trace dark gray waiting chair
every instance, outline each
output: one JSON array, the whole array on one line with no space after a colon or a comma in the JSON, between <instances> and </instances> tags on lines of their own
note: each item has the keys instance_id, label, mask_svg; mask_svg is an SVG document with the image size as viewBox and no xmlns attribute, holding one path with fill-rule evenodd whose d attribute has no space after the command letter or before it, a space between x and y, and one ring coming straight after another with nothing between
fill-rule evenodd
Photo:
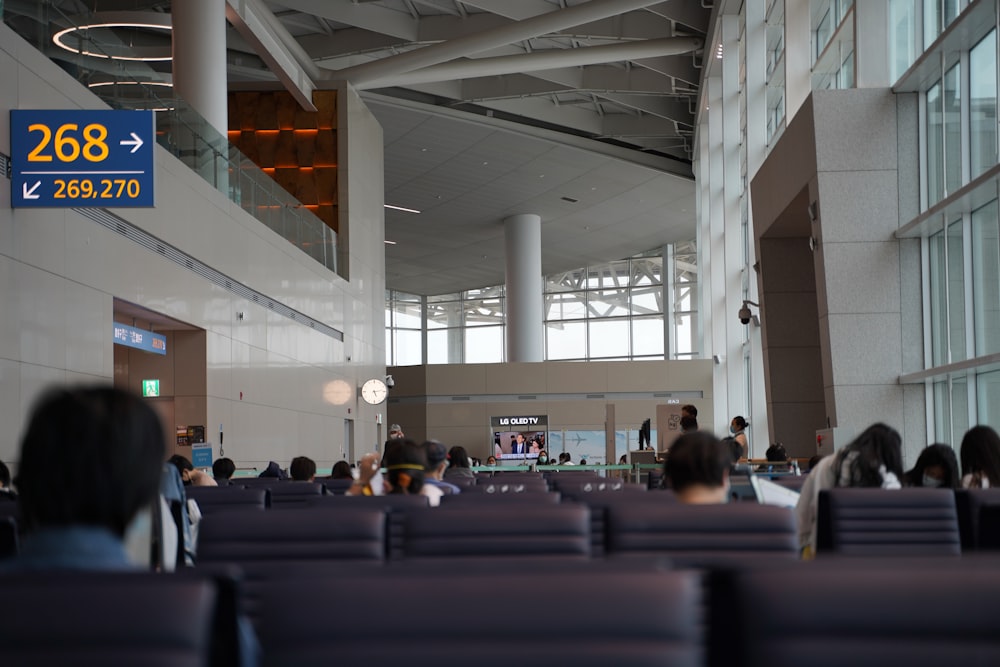
<instances>
[{"instance_id":1,"label":"dark gray waiting chair","mask_svg":"<svg viewBox=\"0 0 1000 667\"><path fill-rule=\"evenodd\" d=\"M243 510L264 510L270 506L270 491L266 488L259 488L249 489L237 486L217 487L202 487L188 486L186 490L187 498L195 500L198 504L203 516L222 511Z\"/></svg>"},{"instance_id":2,"label":"dark gray waiting chair","mask_svg":"<svg viewBox=\"0 0 1000 667\"><path fill-rule=\"evenodd\" d=\"M832 553L843 556L957 556L962 552L954 492L950 489L908 488L897 490L886 490L874 488L839 488L819 492L817 519L817 554Z\"/></svg>"}]
</instances>

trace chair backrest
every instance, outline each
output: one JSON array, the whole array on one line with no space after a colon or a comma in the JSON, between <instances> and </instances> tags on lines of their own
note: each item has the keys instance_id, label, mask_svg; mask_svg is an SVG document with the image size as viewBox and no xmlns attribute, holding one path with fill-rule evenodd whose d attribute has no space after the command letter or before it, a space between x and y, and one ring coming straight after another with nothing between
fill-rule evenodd
<instances>
[{"instance_id":1,"label":"chair backrest","mask_svg":"<svg viewBox=\"0 0 1000 667\"><path fill-rule=\"evenodd\" d=\"M354 479L323 479L322 482L326 489L326 493L329 495L344 495L354 483Z\"/></svg>"},{"instance_id":2,"label":"chair backrest","mask_svg":"<svg viewBox=\"0 0 1000 667\"><path fill-rule=\"evenodd\" d=\"M324 485L320 482L310 482L298 481L292 482L280 483L269 488L271 497L271 507L283 509L304 507L308 505L311 499L317 496L322 496L324 492Z\"/></svg>"},{"instance_id":3,"label":"chair backrest","mask_svg":"<svg viewBox=\"0 0 1000 667\"><path fill-rule=\"evenodd\" d=\"M560 501L561 495L555 492L507 493L468 493L464 492L460 494L454 494L442 497L441 502L442 506L453 507L481 507L531 505L557 505Z\"/></svg>"},{"instance_id":4,"label":"chair backrest","mask_svg":"<svg viewBox=\"0 0 1000 667\"><path fill-rule=\"evenodd\" d=\"M961 548L954 492L949 489L915 488L888 490L869 488L840 488L820 491L817 516L817 552L831 552L839 555L862 556L933 556L960 555Z\"/></svg>"},{"instance_id":5,"label":"chair backrest","mask_svg":"<svg viewBox=\"0 0 1000 667\"><path fill-rule=\"evenodd\" d=\"M736 667L764 665L782 667L798 665L876 667L884 665L1000 665L1000 635L996 631L996 620L1000 615L1000 576L995 566L970 568L959 559L940 559L928 564L924 559L882 560L883 565L873 564L870 559L838 559L808 563L790 563L779 568L743 569L713 576L711 609L725 610L723 615L712 612L710 643L720 654L708 663Z\"/></svg>"},{"instance_id":6,"label":"chair backrest","mask_svg":"<svg viewBox=\"0 0 1000 667\"><path fill-rule=\"evenodd\" d=\"M656 490L644 493L635 493L612 490L596 490L576 493L568 492L566 499L586 505L591 509L592 555L596 557L603 556L608 549L608 516L609 508L614 505L620 505L626 508L634 507L639 504L673 504L677 502L676 497L672 491ZM638 487L645 491L645 487Z\"/></svg>"},{"instance_id":7,"label":"chair backrest","mask_svg":"<svg viewBox=\"0 0 1000 667\"><path fill-rule=\"evenodd\" d=\"M808 476L806 475L791 475L789 476L773 477L770 481L783 487L798 492L800 492Z\"/></svg>"},{"instance_id":8,"label":"chair backrest","mask_svg":"<svg viewBox=\"0 0 1000 667\"><path fill-rule=\"evenodd\" d=\"M464 488L476 485L477 481L475 477L445 476L445 481L446 481L460 487Z\"/></svg>"},{"instance_id":9,"label":"chair backrest","mask_svg":"<svg viewBox=\"0 0 1000 667\"><path fill-rule=\"evenodd\" d=\"M0 559L12 557L17 555L19 551L19 544L17 523L12 516L0 517Z\"/></svg>"},{"instance_id":10,"label":"chair backrest","mask_svg":"<svg viewBox=\"0 0 1000 667\"><path fill-rule=\"evenodd\" d=\"M617 572L611 577L600 573L501 571L494 574L439 572L410 576L360 576L310 582L311 603L287 594L287 587L277 583L263 594L260 633L264 665L316 665L332 663L366 665L414 664L456 667L474 664L478 667L550 667L554 665L594 667L619 664L694 667L704 664L697 613L701 595L698 577L690 572ZM330 621L329 601L343 599L349 611ZM496 584L474 595L487 579L495 579ZM410 601L414 604L387 604L386 600Z\"/></svg>"},{"instance_id":11,"label":"chair backrest","mask_svg":"<svg viewBox=\"0 0 1000 667\"><path fill-rule=\"evenodd\" d=\"M385 513L380 507L300 508L277 512L235 512L205 516L200 525L198 557L201 564L227 562L241 563L254 561L317 560L382 561L385 554Z\"/></svg>"},{"instance_id":12,"label":"chair backrest","mask_svg":"<svg viewBox=\"0 0 1000 667\"><path fill-rule=\"evenodd\" d=\"M479 480L476 485L463 489L463 493L505 494L528 493L544 493L549 491L548 485L542 480L500 480L498 477L493 480Z\"/></svg>"},{"instance_id":13,"label":"chair backrest","mask_svg":"<svg viewBox=\"0 0 1000 667\"><path fill-rule=\"evenodd\" d=\"M198 504L203 516L222 511L243 510L263 510L270 506L270 491L264 487L249 489L237 486L217 487L197 487L191 486L186 488L187 498L195 500Z\"/></svg>"},{"instance_id":14,"label":"chair backrest","mask_svg":"<svg viewBox=\"0 0 1000 667\"><path fill-rule=\"evenodd\" d=\"M476 507L446 506L407 513L405 519L402 550L403 558L479 557L570 556L590 558L590 511L583 505L567 504L547 506L535 505L528 507L522 503L516 506Z\"/></svg>"},{"instance_id":15,"label":"chair backrest","mask_svg":"<svg viewBox=\"0 0 1000 667\"><path fill-rule=\"evenodd\" d=\"M200 666L223 660L211 660L219 597L217 585L211 578L134 572L31 571L0 573L0 587L5 601L0 607L0 644L3 648L3 663L13 665L46 665L69 664L84 667L105 667L143 665L155 667ZM230 611L235 622L234 606Z\"/></svg>"},{"instance_id":16,"label":"chair backrest","mask_svg":"<svg viewBox=\"0 0 1000 667\"><path fill-rule=\"evenodd\" d=\"M579 498L586 494L592 493L615 492L647 492L647 486L628 483L621 479L614 478L610 479L602 478L596 478L583 481L561 481L555 484L555 488L568 498Z\"/></svg>"},{"instance_id":17,"label":"chair backrest","mask_svg":"<svg viewBox=\"0 0 1000 667\"><path fill-rule=\"evenodd\" d=\"M987 489L960 489L955 491L955 496L962 547L963 551L984 548L991 550L1000 547L1000 524L992 520L995 507L1000 507L1000 488L991 488ZM987 525L983 526L981 521L985 511L987 518ZM984 537L986 545L982 544Z\"/></svg>"},{"instance_id":18,"label":"chair backrest","mask_svg":"<svg viewBox=\"0 0 1000 667\"><path fill-rule=\"evenodd\" d=\"M791 509L745 503L716 505L693 505L667 502L655 503L642 502L633 504L615 503L608 506L608 551L615 555L669 555L674 562L694 565L766 555L794 559L798 557L798 542L795 519Z\"/></svg>"}]
</instances>

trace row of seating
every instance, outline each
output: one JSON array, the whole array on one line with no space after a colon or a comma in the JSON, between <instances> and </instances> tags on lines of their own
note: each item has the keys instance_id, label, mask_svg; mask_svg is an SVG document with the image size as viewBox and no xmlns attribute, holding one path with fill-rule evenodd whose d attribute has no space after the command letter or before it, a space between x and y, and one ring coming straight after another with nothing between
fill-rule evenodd
<instances>
[{"instance_id":1,"label":"row of seating","mask_svg":"<svg viewBox=\"0 0 1000 667\"><path fill-rule=\"evenodd\" d=\"M994 620L1000 616L1000 559L843 560L776 564L759 559L734 567L714 567L704 571L667 569L655 563L582 562L560 559L533 562L529 568L497 559L485 567L450 568L421 565L404 570L343 569L324 573L289 568L260 588L258 633L264 665L363 664L378 667L411 664L546 667L557 664L591 667L610 665L701 667L784 667L793 665L879 667L886 665L1000 665L1000 637ZM237 588L217 574L83 573L35 573L1 574L0 641L8 664L143 665L203 665L231 667L238 662Z\"/></svg>"}]
</instances>

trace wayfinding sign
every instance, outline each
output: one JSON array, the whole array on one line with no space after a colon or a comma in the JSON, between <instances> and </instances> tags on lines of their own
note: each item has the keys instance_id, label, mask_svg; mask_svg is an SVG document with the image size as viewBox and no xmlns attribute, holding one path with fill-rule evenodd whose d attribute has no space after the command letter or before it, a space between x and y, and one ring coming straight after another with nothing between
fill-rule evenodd
<instances>
[{"instance_id":1,"label":"wayfinding sign","mask_svg":"<svg viewBox=\"0 0 1000 667\"><path fill-rule=\"evenodd\" d=\"M154 111L84 110L11 110L12 183L11 204L13 208L24 207L154 207Z\"/></svg>"}]
</instances>

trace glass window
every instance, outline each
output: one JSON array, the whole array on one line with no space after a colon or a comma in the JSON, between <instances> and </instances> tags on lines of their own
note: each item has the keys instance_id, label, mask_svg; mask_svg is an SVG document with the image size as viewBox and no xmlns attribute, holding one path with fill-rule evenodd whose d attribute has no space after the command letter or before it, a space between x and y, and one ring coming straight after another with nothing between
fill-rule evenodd
<instances>
[{"instance_id":1,"label":"glass window","mask_svg":"<svg viewBox=\"0 0 1000 667\"><path fill-rule=\"evenodd\" d=\"M977 374L977 388L978 406L977 421L981 424L991 424L995 426L1000 424L1000 370Z\"/></svg>"},{"instance_id":2,"label":"glass window","mask_svg":"<svg viewBox=\"0 0 1000 667\"><path fill-rule=\"evenodd\" d=\"M465 299L464 304L464 324L469 327L497 325L504 323L504 306L503 299L495 297L476 299Z\"/></svg>"},{"instance_id":3,"label":"glass window","mask_svg":"<svg viewBox=\"0 0 1000 667\"><path fill-rule=\"evenodd\" d=\"M501 363L504 359L504 326L486 326L470 328L465 332L465 363Z\"/></svg>"},{"instance_id":4,"label":"glass window","mask_svg":"<svg viewBox=\"0 0 1000 667\"><path fill-rule=\"evenodd\" d=\"M923 0L924 9L923 14L923 22L924 44L925 49L930 46L941 32L942 14L941 0Z\"/></svg>"},{"instance_id":5,"label":"glass window","mask_svg":"<svg viewBox=\"0 0 1000 667\"><path fill-rule=\"evenodd\" d=\"M928 238L929 260L930 320L931 328L931 365L936 366L948 363L948 351L947 282L945 277L947 269L944 232L942 231Z\"/></svg>"},{"instance_id":6,"label":"glass window","mask_svg":"<svg viewBox=\"0 0 1000 667\"><path fill-rule=\"evenodd\" d=\"M948 226L947 250L948 254L947 270L948 274L948 308L950 328L950 340L951 362L966 360L966 321L964 268L963 228L961 220Z\"/></svg>"},{"instance_id":7,"label":"glass window","mask_svg":"<svg viewBox=\"0 0 1000 667\"><path fill-rule=\"evenodd\" d=\"M462 309L462 304L460 301L446 302L431 302L429 297L427 307L427 325L428 329L455 327L463 326Z\"/></svg>"},{"instance_id":8,"label":"glass window","mask_svg":"<svg viewBox=\"0 0 1000 667\"><path fill-rule=\"evenodd\" d=\"M894 82L901 77L917 58L917 11L913 0L890 0L890 36L891 78Z\"/></svg>"},{"instance_id":9,"label":"glass window","mask_svg":"<svg viewBox=\"0 0 1000 667\"><path fill-rule=\"evenodd\" d=\"M1000 221L998 221L998 201L994 200L985 206L978 209L972 213L972 263L975 342L975 355L981 356L1000 352Z\"/></svg>"},{"instance_id":10,"label":"glass window","mask_svg":"<svg viewBox=\"0 0 1000 667\"><path fill-rule=\"evenodd\" d=\"M591 317L598 318L628 315L628 289L619 289L617 290L602 290L590 293L588 301L588 310Z\"/></svg>"},{"instance_id":11,"label":"glass window","mask_svg":"<svg viewBox=\"0 0 1000 667\"><path fill-rule=\"evenodd\" d=\"M960 70L959 65L955 65L946 74L944 78L944 101L945 157L945 196L959 189L962 183L961 109Z\"/></svg>"},{"instance_id":12,"label":"glass window","mask_svg":"<svg viewBox=\"0 0 1000 667\"><path fill-rule=\"evenodd\" d=\"M560 321L556 322L547 322L545 327L547 359L553 360L564 359L581 359L586 358L586 323L582 321Z\"/></svg>"},{"instance_id":13,"label":"glass window","mask_svg":"<svg viewBox=\"0 0 1000 667\"><path fill-rule=\"evenodd\" d=\"M421 331L415 330L397 329L395 333L395 348L393 352L394 365L401 366L423 364L421 348Z\"/></svg>"},{"instance_id":14,"label":"glass window","mask_svg":"<svg viewBox=\"0 0 1000 667\"><path fill-rule=\"evenodd\" d=\"M925 165L926 173L927 201L928 207L934 205L942 198L944 188L943 125L941 91L940 83L936 83L926 92L926 117L927 121Z\"/></svg>"},{"instance_id":15,"label":"glass window","mask_svg":"<svg viewBox=\"0 0 1000 667\"><path fill-rule=\"evenodd\" d=\"M631 310L632 314L641 315L657 313L662 313L662 286L657 286L633 288L630 294Z\"/></svg>"},{"instance_id":16,"label":"glass window","mask_svg":"<svg viewBox=\"0 0 1000 667\"><path fill-rule=\"evenodd\" d=\"M545 320L584 319L587 313L586 302L586 292L560 292L544 295L545 313Z\"/></svg>"},{"instance_id":17,"label":"glass window","mask_svg":"<svg viewBox=\"0 0 1000 667\"><path fill-rule=\"evenodd\" d=\"M952 380L951 387L951 431L950 438L944 441L956 446L960 444L965 432L970 428L969 419L969 406L967 381L965 377L960 377Z\"/></svg>"},{"instance_id":18,"label":"glass window","mask_svg":"<svg viewBox=\"0 0 1000 667\"><path fill-rule=\"evenodd\" d=\"M432 364L462 363L460 358L456 361L452 361L455 357L455 333L461 330L456 329L435 329L427 331L427 352L428 356L427 363Z\"/></svg>"},{"instance_id":19,"label":"glass window","mask_svg":"<svg viewBox=\"0 0 1000 667\"><path fill-rule=\"evenodd\" d=\"M590 320L590 339L589 358L628 357L630 340L629 333L629 321L624 318L602 320Z\"/></svg>"},{"instance_id":20,"label":"glass window","mask_svg":"<svg viewBox=\"0 0 1000 667\"><path fill-rule=\"evenodd\" d=\"M997 163L998 159L997 146L997 64L996 31L992 31L970 51L969 63L970 89L970 178L975 178Z\"/></svg>"},{"instance_id":21,"label":"glass window","mask_svg":"<svg viewBox=\"0 0 1000 667\"><path fill-rule=\"evenodd\" d=\"M641 318L634 319L632 323L632 356L664 355L664 325L662 315L657 317Z\"/></svg>"},{"instance_id":22,"label":"glass window","mask_svg":"<svg viewBox=\"0 0 1000 667\"><path fill-rule=\"evenodd\" d=\"M933 383L934 421L935 431L934 440L941 443L950 442L951 438L951 397L948 384L945 380Z\"/></svg>"}]
</instances>

